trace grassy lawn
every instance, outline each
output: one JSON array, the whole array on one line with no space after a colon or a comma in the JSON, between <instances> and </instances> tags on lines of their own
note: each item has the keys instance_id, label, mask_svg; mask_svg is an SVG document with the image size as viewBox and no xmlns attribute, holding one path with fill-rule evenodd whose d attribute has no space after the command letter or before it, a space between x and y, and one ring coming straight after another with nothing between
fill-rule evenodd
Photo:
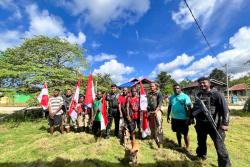
<instances>
[{"instance_id":1,"label":"grassy lawn","mask_svg":"<svg viewBox=\"0 0 250 167\"><path fill-rule=\"evenodd\" d=\"M65 166L70 167L77 166L127 166L127 164L118 160L123 158L124 154L123 147L119 145L118 139L112 137L108 140L103 139L103 140L96 142L91 134L82 133L78 134L72 133L61 135L57 131L53 137L47 133L47 129L48 125L46 120L35 120L37 121L5 122L0 124L0 166L15 167L31 167L36 166L40 167L51 166ZM217 156L214 147L210 138L208 138L208 159L205 161L193 161L182 151L184 150L176 148L175 135L170 129L170 124L166 124L166 119L164 116L164 148L157 150L156 145L153 141L147 140L140 141L140 148L138 160L140 166L172 166L180 167L184 166L188 167L211 166L217 166ZM250 123L250 117L246 117L234 116L231 121L230 130L227 134L226 143L232 163L233 167L245 167L250 165ZM196 134L193 126L190 127L191 145L191 152L195 155L196 143Z\"/></svg>"}]
</instances>

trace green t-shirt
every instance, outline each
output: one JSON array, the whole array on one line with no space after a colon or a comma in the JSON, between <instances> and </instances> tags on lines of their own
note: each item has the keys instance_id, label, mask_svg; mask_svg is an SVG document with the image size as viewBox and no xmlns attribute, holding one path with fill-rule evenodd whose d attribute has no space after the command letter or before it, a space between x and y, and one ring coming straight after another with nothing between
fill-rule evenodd
<instances>
[{"instance_id":1,"label":"green t-shirt","mask_svg":"<svg viewBox=\"0 0 250 167\"><path fill-rule=\"evenodd\" d=\"M95 99L94 101L93 108L95 115L95 119L93 120L97 121L101 121L102 117L102 112L101 111L102 107L102 103L101 100L99 100Z\"/></svg>"},{"instance_id":2,"label":"green t-shirt","mask_svg":"<svg viewBox=\"0 0 250 167\"><path fill-rule=\"evenodd\" d=\"M173 95L169 98L169 102L171 106L171 117L175 119L180 119L184 120L188 119L187 115L186 106L191 106L192 104L190 97L184 93L180 93L179 95Z\"/></svg>"}]
</instances>

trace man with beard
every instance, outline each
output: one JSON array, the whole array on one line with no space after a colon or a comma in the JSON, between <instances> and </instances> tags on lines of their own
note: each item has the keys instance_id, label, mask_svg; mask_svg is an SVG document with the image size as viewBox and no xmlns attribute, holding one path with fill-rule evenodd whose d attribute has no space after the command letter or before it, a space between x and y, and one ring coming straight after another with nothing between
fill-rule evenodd
<instances>
[{"instance_id":1,"label":"man with beard","mask_svg":"<svg viewBox=\"0 0 250 167\"><path fill-rule=\"evenodd\" d=\"M181 147L181 141L182 135L184 135L184 139L187 151L189 148L189 138L188 134L189 128L189 121L192 103L191 100L188 95L187 95L181 91L181 89L180 85L176 84L174 86L173 84L174 95L173 95L169 98L169 102L167 118L167 122L170 122L170 115L171 113L171 118L172 130L177 133L176 134L177 139L179 147Z\"/></svg>"},{"instance_id":2,"label":"man with beard","mask_svg":"<svg viewBox=\"0 0 250 167\"><path fill-rule=\"evenodd\" d=\"M111 84L111 92L107 95L106 99L108 102L108 124L106 130L106 139L109 139L110 135L110 131L112 126L113 119L114 119L115 125L115 136L118 137L119 137L119 127L120 115L119 111L118 98L119 96L116 91L117 91L117 87L114 83L112 86Z\"/></svg>"},{"instance_id":3,"label":"man with beard","mask_svg":"<svg viewBox=\"0 0 250 167\"><path fill-rule=\"evenodd\" d=\"M63 117L64 125L67 133L71 132L70 131L70 121L71 119L69 115L68 114L69 109L71 101L72 101L72 97L73 97L72 91L71 89L67 89L65 95L63 95L64 104L63 109L64 110Z\"/></svg>"},{"instance_id":4,"label":"man with beard","mask_svg":"<svg viewBox=\"0 0 250 167\"><path fill-rule=\"evenodd\" d=\"M101 136L101 125L102 113L101 109L102 111L102 95L101 91L97 91L96 98L93 103L93 106L94 118L92 130L94 135L95 135L96 138Z\"/></svg>"},{"instance_id":5,"label":"man with beard","mask_svg":"<svg viewBox=\"0 0 250 167\"><path fill-rule=\"evenodd\" d=\"M162 147L163 139L162 118L162 114L161 107L163 99L163 97L160 91L157 90L157 86L155 82L151 82L153 83L150 83L150 91L147 96L148 104L148 109L147 107L148 113L149 126L151 131L151 138L154 138L155 141L158 147L158 148Z\"/></svg>"},{"instance_id":6,"label":"man with beard","mask_svg":"<svg viewBox=\"0 0 250 167\"><path fill-rule=\"evenodd\" d=\"M207 152L207 143L206 145L207 135L209 134L214 144L215 148L217 152L218 160L218 167L230 167L231 165L229 157L224 141L225 137L225 133L228 129L229 121L229 110L227 104L223 95L217 91L211 89L211 84L209 78L203 77L198 80L201 91L197 95L197 97L194 105L193 114L195 116L196 122L195 128L197 133L198 146L196 150L197 155L200 159L205 160ZM205 106L212 117L212 121L214 121L216 127L214 128L211 123L211 122L205 114L204 110ZM217 130L218 133L216 133L216 128Z\"/></svg>"}]
</instances>

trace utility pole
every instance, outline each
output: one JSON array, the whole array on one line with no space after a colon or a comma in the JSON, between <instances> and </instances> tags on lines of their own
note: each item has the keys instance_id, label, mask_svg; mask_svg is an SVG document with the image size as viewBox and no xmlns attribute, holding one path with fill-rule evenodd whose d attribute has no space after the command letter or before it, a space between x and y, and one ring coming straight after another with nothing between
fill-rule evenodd
<instances>
[{"instance_id":1,"label":"utility pole","mask_svg":"<svg viewBox=\"0 0 250 167\"><path fill-rule=\"evenodd\" d=\"M228 64L225 65L226 70L226 74L227 84L227 96L228 104L230 102L229 93L229 81L228 68Z\"/></svg>"}]
</instances>

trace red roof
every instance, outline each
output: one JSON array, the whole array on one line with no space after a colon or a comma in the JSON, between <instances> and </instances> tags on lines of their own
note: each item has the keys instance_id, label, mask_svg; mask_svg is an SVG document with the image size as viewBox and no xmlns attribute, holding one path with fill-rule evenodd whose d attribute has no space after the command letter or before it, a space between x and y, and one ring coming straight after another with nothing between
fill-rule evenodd
<instances>
[{"instance_id":1,"label":"red roof","mask_svg":"<svg viewBox=\"0 0 250 167\"><path fill-rule=\"evenodd\" d=\"M244 90L249 89L249 86L247 84L243 83L242 84L238 84L231 87L228 89L231 91Z\"/></svg>"},{"instance_id":2,"label":"red roof","mask_svg":"<svg viewBox=\"0 0 250 167\"><path fill-rule=\"evenodd\" d=\"M193 82L189 83L186 87L181 88L185 90L186 89L197 87L198 87L198 82Z\"/></svg>"}]
</instances>

